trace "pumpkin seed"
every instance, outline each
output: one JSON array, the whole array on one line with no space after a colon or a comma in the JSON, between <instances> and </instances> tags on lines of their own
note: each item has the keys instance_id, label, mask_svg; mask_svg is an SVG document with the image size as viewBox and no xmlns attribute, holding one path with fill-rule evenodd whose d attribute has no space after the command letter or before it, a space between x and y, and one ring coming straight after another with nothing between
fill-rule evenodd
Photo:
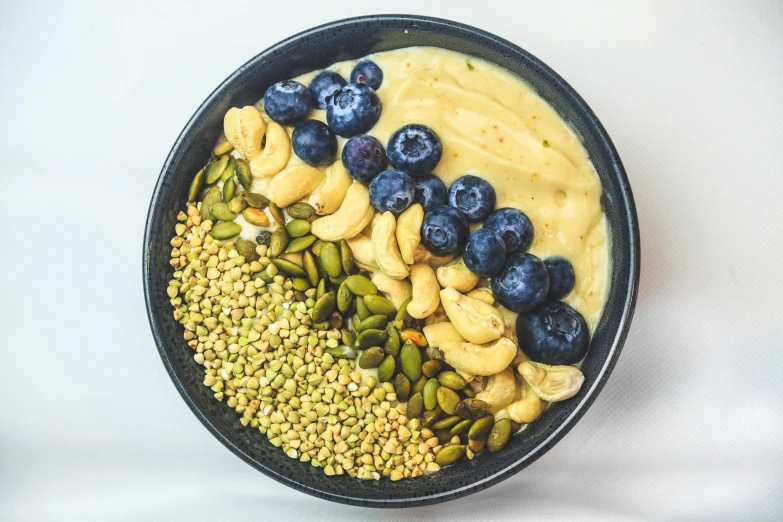
<instances>
[{"instance_id":1,"label":"pumpkin seed","mask_svg":"<svg viewBox=\"0 0 783 522\"><path fill-rule=\"evenodd\" d=\"M409 396L410 392L410 382L404 374L398 373L394 380L394 385L395 391L397 395L397 400L403 402L407 400Z\"/></svg>"},{"instance_id":2,"label":"pumpkin seed","mask_svg":"<svg viewBox=\"0 0 783 522\"><path fill-rule=\"evenodd\" d=\"M286 259L276 258L272 259L272 263L280 270L290 276L299 277L306 277L304 270L296 264Z\"/></svg>"},{"instance_id":3,"label":"pumpkin seed","mask_svg":"<svg viewBox=\"0 0 783 522\"><path fill-rule=\"evenodd\" d=\"M206 184L211 184L216 182L221 176L228 164L229 160L228 155L223 155L218 157L214 157L210 160L205 168L206 179L205 180Z\"/></svg>"},{"instance_id":4,"label":"pumpkin seed","mask_svg":"<svg viewBox=\"0 0 783 522\"><path fill-rule=\"evenodd\" d=\"M235 172L238 179L242 187L246 190L250 190L252 183L252 178L251 171L249 165L245 160L241 159L236 159L235 164Z\"/></svg>"},{"instance_id":5,"label":"pumpkin seed","mask_svg":"<svg viewBox=\"0 0 783 522\"><path fill-rule=\"evenodd\" d=\"M416 393L411 395L407 402L406 411L406 416L410 419L417 418L422 415L423 409L423 399L421 393Z\"/></svg>"},{"instance_id":6,"label":"pumpkin seed","mask_svg":"<svg viewBox=\"0 0 783 522\"><path fill-rule=\"evenodd\" d=\"M329 317L329 325L331 329L340 329L343 325L343 316L339 311L335 310Z\"/></svg>"},{"instance_id":7,"label":"pumpkin seed","mask_svg":"<svg viewBox=\"0 0 783 522\"><path fill-rule=\"evenodd\" d=\"M416 330L410 329L406 329L399 333L402 341L409 341L413 342L416 346L421 347L426 347L428 343L427 343L426 338L422 333Z\"/></svg>"},{"instance_id":8,"label":"pumpkin seed","mask_svg":"<svg viewBox=\"0 0 783 522\"><path fill-rule=\"evenodd\" d=\"M454 464L465 456L466 450L466 446L464 445L453 444L451 445L445 446L436 454L435 459L436 464L443 466Z\"/></svg>"},{"instance_id":9,"label":"pumpkin seed","mask_svg":"<svg viewBox=\"0 0 783 522\"><path fill-rule=\"evenodd\" d=\"M428 410L432 410L438 405L437 398L437 392L439 385L437 379L431 378L425 383L422 393L423 398L424 402L424 407Z\"/></svg>"},{"instance_id":10,"label":"pumpkin seed","mask_svg":"<svg viewBox=\"0 0 783 522\"><path fill-rule=\"evenodd\" d=\"M269 219L265 212L261 210L253 208L246 208L243 212L243 218L249 223L253 225L264 227L269 227L270 223Z\"/></svg>"},{"instance_id":11,"label":"pumpkin seed","mask_svg":"<svg viewBox=\"0 0 783 522\"><path fill-rule=\"evenodd\" d=\"M315 303L311 315L313 322L318 323L325 321L335 308L336 300L336 296L334 291L330 291L321 296Z\"/></svg>"},{"instance_id":12,"label":"pumpkin seed","mask_svg":"<svg viewBox=\"0 0 783 522\"><path fill-rule=\"evenodd\" d=\"M463 421L460 417L461 422L452 427L449 433L452 435L462 435L468 432L473 423L473 421L469 419L464 419Z\"/></svg>"},{"instance_id":13,"label":"pumpkin seed","mask_svg":"<svg viewBox=\"0 0 783 522\"><path fill-rule=\"evenodd\" d=\"M286 222L285 217L281 209L274 203L270 203L269 206L270 212L275 220L282 226L285 226Z\"/></svg>"},{"instance_id":14,"label":"pumpkin seed","mask_svg":"<svg viewBox=\"0 0 783 522\"><path fill-rule=\"evenodd\" d=\"M269 200L262 195L250 192L244 192L243 196L248 205L254 208L262 210L267 208L270 204Z\"/></svg>"},{"instance_id":15,"label":"pumpkin seed","mask_svg":"<svg viewBox=\"0 0 783 522\"><path fill-rule=\"evenodd\" d=\"M456 414L463 418L477 419L487 414L489 409L488 404L483 400L471 398L472 399L465 399L458 404L455 410Z\"/></svg>"},{"instance_id":16,"label":"pumpkin seed","mask_svg":"<svg viewBox=\"0 0 783 522\"><path fill-rule=\"evenodd\" d=\"M433 377L437 376L441 369L441 365L439 361L435 360L430 360L423 363L422 368L422 373L429 378L429 377Z\"/></svg>"},{"instance_id":17,"label":"pumpkin seed","mask_svg":"<svg viewBox=\"0 0 783 522\"><path fill-rule=\"evenodd\" d=\"M394 320L394 324L397 329L402 329L405 327L410 325L412 321L412 317L407 313L407 306L411 301L413 297L410 297L404 301L397 312Z\"/></svg>"},{"instance_id":18,"label":"pumpkin seed","mask_svg":"<svg viewBox=\"0 0 783 522\"><path fill-rule=\"evenodd\" d=\"M494 422L494 417L492 414L488 414L475 421L468 432L468 440L485 440L493 426Z\"/></svg>"},{"instance_id":19,"label":"pumpkin seed","mask_svg":"<svg viewBox=\"0 0 783 522\"><path fill-rule=\"evenodd\" d=\"M289 216L295 219L299 219L306 220L314 214L315 210L312 206L305 202L300 202L292 205L286 208L286 212L287 212Z\"/></svg>"},{"instance_id":20,"label":"pumpkin seed","mask_svg":"<svg viewBox=\"0 0 783 522\"><path fill-rule=\"evenodd\" d=\"M354 294L360 296L364 296L373 294L377 294L378 290L375 284L368 278L362 275L355 275L347 276L346 282L350 291ZM346 271L347 274L350 271Z\"/></svg>"},{"instance_id":21,"label":"pumpkin seed","mask_svg":"<svg viewBox=\"0 0 783 522\"><path fill-rule=\"evenodd\" d=\"M385 329L388 322L388 317L381 315L373 315L362 321L356 328L357 333L361 333L365 330L372 329L380 330ZM348 280L343 284L347 286Z\"/></svg>"},{"instance_id":22,"label":"pumpkin seed","mask_svg":"<svg viewBox=\"0 0 783 522\"><path fill-rule=\"evenodd\" d=\"M245 258L246 262L251 262L256 260L260 257L256 251L256 244L252 241L241 238L239 238L236 243L237 253L238 251L239 255Z\"/></svg>"},{"instance_id":23,"label":"pumpkin seed","mask_svg":"<svg viewBox=\"0 0 783 522\"><path fill-rule=\"evenodd\" d=\"M428 359L431 360L435 360L439 361L442 360L442 355L440 351L440 350L430 346L425 347L425 353Z\"/></svg>"},{"instance_id":24,"label":"pumpkin seed","mask_svg":"<svg viewBox=\"0 0 783 522\"><path fill-rule=\"evenodd\" d=\"M223 186L223 200L227 203L233 198L235 190L235 184L233 178L225 182Z\"/></svg>"},{"instance_id":25,"label":"pumpkin seed","mask_svg":"<svg viewBox=\"0 0 783 522\"><path fill-rule=\"evenodd\" d=\"M229 161L227 166L220 178L220 179L224 184L230 179L234 178L235 166L235 158L229 155Z\"/></svg>"},{"instance_id":26,"label":"pumpkin seed","mask_svg":"<svg viewBox=\"0 0 783 522\"><path fill-rule=\"evenodd\" d=\"M216 145L213 151L214 155L218 156L232 151L233 147L227 139L223 139L221 142Z\"/></svg>"},{"instance_id":27,"label":"pumpkin seed","mask_svg":"<svg viewBox=\"0 0 783 522\"><path fill-rule=\"evenodd\" d=\"M441 419L436 422L433 422L430 426L431 429L436 431L441 430L447 430L458 424L464 420L457 416L452 415Z\"/></svg>"},{"instance_id":28,"label":"pumpkin seed","mask_svg":"<svg viewBox=\"0 0 783 522\"><path fill-rule=\"evenodd\" d=\"M460 376L460 375L453 371L446 371L438 374L438 379L441 385L446 387L452 390L458 391L463 389L467 384L464 378Z\"/></svg>"},{"instance_id":29,"label":"pumpkin seed","mask_svg":"<svg viewBox=\"0 0 783 522\"><path fill-rule=\"evenodd\" d=\"M400 340L398 332L396 328L390 323L386 325L386 330L388 335L385 347L386 351L393 356L397 356L400 350Z\"/></svg>"},{"instance_id":30,"label":"pumpkin seed","mask_svg":"<svg viewBox=\"0 0 783 522\"><path fill-rule=\"evenodd\" d=\"M447 445L451 444L451 440L453 436L451 435L449 431L445 430L440 430L436 432L436 433L439 443L443 445Z\"/></svg>"},{"instance_id":31,"label":"pumpkin seed","mask_svg":"<svg viewBox=\"0 0 783 522\"><path fill-rule=\"evenodd\" d=\"M268 252L268 256L272 258L276 257L283 253L289 241L289 238L287 232L284 227L278 227L273 232L270 241Z\"/></svg>"},{"instance_id":32,"label":"pumpkin seed","mask_svg":"<svg viewBox=\"0 0 783 522\"><path fill-rule=\"evenodd\" d=\"M312 287L311 286L308 280L304 278L298 277L294 277L292 280L292 285L294 289L300 291L305 291Z\"/></svg>"},{"instance_id":33,"label":"pumpkin seed","mask_svg":"<svg viewBox=\"0 0 783 522\"><path fill-rule=\"evenodd\" d=\"M335 245L330 242L326 242L321 246L320 260L327 274L331 277L338 277L342 272L342 266L339 254Z\"/></svg>"},{"instance_id":34,"label":"pumpkin seed","mask_svg":"<svg viewBox=\"0 0 783 522\"><path fill-rule=\"evenodd\" d=\"M384 349L378 346L374 346L363 351L357 362L360 367L364 369L368 369L378 367L385 358Z\"/></svg>"},{"instance_id":35,"label":"pumpkin seed","mask_svg":"<svg viewBox=\"0 0 783 522\"><path fill-rule=\"evenodd\" d=\"M394 357L390 355L386 355L384 359L380 364L377 371L378 377L379 382L389 382L392 378L396 369L396 365Z\"/></svg>"},{"instance_id":36,"label":"pumpkin seed","mask_svg":"<svg viewBox=\"0 0 783 522\"><path fill-rule=\"evenodd\" d=\"M364 303L369 311L374 315L385 315L391 318L395 317L397 310L387 299L378 295L367 295L363 297Z\"/></svg>"},{"instance_id":37,"label":"pumpkin seed","mask_svg":"<svg viewBox=\"0 0 783 522\"><path fill-rule=\"evenodd\" d=\"M329 277L329 281L335 286L338 287L344 282L347 277L345 274L341 274L340 276L336 277Z\"/></svg>"},{"instance_id":38,"label":"pumpkin seed","mask_svg":"<svg viewBox=\"0 0 783 522\"><path fill-rule=\"evenodd\" d=\"M328 279L328 276L323 268L320 258L321 257L314 257L314 261L315 261L319 276L319 279L324 279L324 280ZM318 242L317 240L316 243ZM312 252L312 247L311 250Z\"/></svg>"},{"instance_id":39,"label":"pumpkin seed","mask_svg":"<svg viewBox=\"0 0 783 522\"><path fill-rule=\"evenodd\" d=\"M502 450L507 444L511 435L511 423L508 418L504 418L495 422L488 436L486 445L488 450L491 452L496 452Z\"/></svg>"},{"instance_id":40,"label":"pumpkin seed","mask_svg":"<svg viewBox=\"0 0 783 522\"><path fill-rule=\"evenodd\" d=\"M242 227L238 223L227 221L215 224L212 228L209 234L215 239L222 240L228 239L238 235L241 231Z\"/></svg>"},{"instance_id":41,"label":"pumpkin seed","mask_svg":"<svg viewBox=\"0 0 783 522\"><path fill-rule=\"evenodd\" d=\"M292 240L287 247L285 251L287 253L295 253L304 250L310 246L315 241L316 237L312 235L306 235L308 236L298 237ZM317 269L316 274L317 276Z\"/></svg>"},{"instance_id":42,"label":"pumpkin seed","mask_svg":"<svg viewBox=\"0 0 783 522\"><path fill-rule=\"evenodd\" d=\"M353 253L351 248L345 239L340 240L340 250L342 266L345 273L349 274L353 271L355 264Z\"/></svg>"},{"instance_id":43,"label":"pumpkin seed","mask_svg":"<svg viewBox=\"0 0 783 522\"><path fill-rule=\"evenodd\" d=\"M363 331L357 335L355 346L359 349L366 349L372 346L380 346L385 344L387 334L385 330L375 329L369 329Z\"/></svg>"},{"instance_id":44,"label":"pumpkin seed","mask_svg":"<svg viewBox=\"0 0 783 522\"><path fill-rule=\"evenodd\" d=\"M320 299L322 296L326 294L326 284L325 280L321 279L318 284L317 289L316 296L316 300Z\"/></svg>"},{"instance_id":45,"label":"pumpkin seed","mask_svg":"<svg viewBox=\"0 0 783 522\"><path fill-rule=\"evenodd\" d=\"M214 215L210 212L210 208L213 204L222 202L222 193L217 186L212 186L207 192L203 199L200 211L202 222L208 220L215 221Z\"/></svg>"},{"instance_id":46,"label":"pumpkin seed","mask_svg":"<svg viewBox=\"0 0 783 522\"><path fill-rule=\"evenodd\" d=\"M400 351L400 359L401 369L408 379L413 382L418 380L422 374L422 358L419 350L413 343L407 342L402 347ZM432 407L428 407L428 409L432 409Z\"/></svg>"},{"instance_id":47,"label":"pumpkin seed","mask_svg":"<svg viewBox=\"0 0 783 522\"><path fill-rule=\"evenodd\" d=\"M303 267L307 275L309 282L314 286L318 284L318 273L314 258L310 251L305 250L302 259L303 263Z\"/></svg>"},{"instance_id":48,"label":"pumpkin seed","mask_svg":"<svg viewBox=\"0 0 783 522\"><path fill-rule=\"evenodd\" d=\"M311 249L313 254L316 256L320 256L321 247L323 246L324 242L323 240L319 239L313 244L313 245Z\"/></svg>"},{"instance_id":49,"label":"pumpkin seed","mask_svg":"<svg viewBox=\"0 0 783 522\"><path fill-rule=\"evenodd\" d=\"M311 225L308 221L299 219L295 219L288 222L285 226L288 232L290 237L295 238L301 237L305 235L310 232Z\"/></svg>"},{"instance_id":50,"label":"pumpkin seed","mask_svg":"<svg viewBox=\"0 0 783 522\"><path fill-rule=\"evenodd\" d=\"M210 213L218 219L222 221L233 221L237 216L237 214L229 210L227 204L222 202L220 203L216 203L210 206Z\"/></svg>"},{"instance_id":51,"label":"pumpkin seed","mask_svg":"<svg viewBox=\"0 0 783 522\"><path fill-rule=\"evenodd\" d=\"M201 190L204 184L204 177L205 179L204 169L201 169L194 177L189 188L187 199L188 202L195 202L197 196Z\"/></svg>"},{"instance_id":52,"label":"pumpkin seed","mask_svg":"<svg viewBox=\"0 0 783 522\"><path fill-rule=\"evenodd\" d=\"M419 379L420 380L413 382L412 380L411 394L422 393L425 384L428 379L427 377L423 376Z\"/></svg>"},{"instance_id":53,"label":"pumpkin seed","mask_svg":"<svg viewBox=\"0 0 783 522\"><path fill-rule=\"evenodd\" d=\"M268 247L270 244L272 232L267 230L258 232L260 233L256 238L256 240L259 245L264 245Z\"/></svg>"},{"instance_id":54,"label":"pumpkin seed","mask_svg":"<svg viewBox=\"0 0 783 522\"><path fill-rule=\"evenodd\" d=\"M351 346L355 343L355 336L353 332L347 329L342 329L340 333L341 333L341 338L342 342L346 345Z\"/></svg>"},{"instance_id":55,"label":"pumpkin seed","mask_svg":"<svg viewBox=\"0 0 783 522\"><path fill-rule=\"evenodd\" d=\"M241 195L236 195L228 202L228 206L229 210L238 214L244 210L247 206L245 198Z\"/></svg>"},{"instance_id":56,"label":"pumpkin seed","mask_svg":"<svg viewBox=\"0 0 783 522\"><path fill-rule=\"evenodd\" d=\"M437 406L433 409L424 411L421 417L423 426L429 426L435 422L441 417L443 413L441 409Z\"/></svg>"},{"instance_id":57,"label":"pumpkin seed","mask_svg":"<svg viewBox=\"0 0 783 522\"><path fill-rule=\"evenodd\" d=\"M325 348L324 352L329 354L335 358L354 359L361 353L347 346L342 345L337 347L331 348Z\"/></svg>"},{"instance_id":58,"label":"pumpkin seed","mask_svg":"<svg viewBox=\"0 0 783 522\"><path fill-rule=\"evenodd\" d=\"M461 400L458 394L452 390L443 386L440 386L437 391L437 400L438 404L444 412L450 415L454 415L457 406L461 401Z\"/></svg>"},{"instance_id":59,"label":"pumpkin seed","mask_svg":"<svg viewBox=\"0 0 783 522\"><path fill-rule=\"evenodd\" d=\"M461 393L467 397L468 398L474 398L476 394L473 390L472 388L466 386L466 387L461 390Z\"/></svg>"},{"instance_id":60,"label":"pumpkin seed","mask_svg":"<svg viewBox=\"0 0 783 522\"><path fill-rule=\"evenodd\" d=\"M511 424L511 433L512 435L516 433L521 429L522 425L521 423L518 423L512 420L510 420Z\"/></svg>"},{"instance_id":61,"label":"pumpkin seed","mask_svg":"<svg viewBox=\"0 0 783 522\"><path fill-rule=\"evenodd\" d=\"M337 306L340 311L344 313L347 312L350 307L352 302L353 296L348 289L345 282L338 287L337 296Z\"/></svg>"}]
</instances>

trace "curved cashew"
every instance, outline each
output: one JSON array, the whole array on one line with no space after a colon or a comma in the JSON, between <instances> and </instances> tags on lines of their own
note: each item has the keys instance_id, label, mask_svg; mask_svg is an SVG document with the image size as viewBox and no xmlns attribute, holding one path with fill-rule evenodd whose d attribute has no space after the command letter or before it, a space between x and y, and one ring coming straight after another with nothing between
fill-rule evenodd
<instances>
[{"instance_id":1,"label":"curved cashew","mask_svg":"<svg viewBox=\"0 0 783 522\"><path fill-rule=\"evenodd\" d=\"M363 234L369 237L371 237L376 224L380 220L382 213L376 211L373 217L367 225L362 231Z\"/></svg>"},{"instance_id":2,"label":"curved cashew","mask_svg":"<svg viewBox=\"0 0 783 522\"><path fill-rule=\"evenodd\" d=\"M348 239L347 242L352 251L355 262L358 267L369 272L376 272L379 268L375 261L373 256L372 245L370 238L360 233L352 238Z\"/></svg>"},{"instance_id":3,"label":"curved cashew","mask_svg":"<svg viewBox=\"0 0 783 522\"><path fill-rule=\"evenodd\" d=\"M495 302L494 296L489 288L483 287L481 288L477 288L465 294L469 297L481 300L493 306Z\"/></svg>"},{"instance_id":4,"label":"curved cashew","mask_svg":"<svg viewBox=\"0 0 783 522\"><path fill-rule=\"evenodd\" d=\"M476 376L462 370L454 370L461 376L473 387L473 383L477 382L476 381ZM479 379L483 379L483 377L479 377Z\"/></svg>"},{"instance_id":5,"label":"curved cashew","mask_svg":"<svg viewBox=\"0 0 783 522\"><path fill-rule=\"evenodd\" d=\"M449 321L448 320L448 317L441 303L433 313L425 318L425 325L431 325Z\"/></svg>"},{"instance_id":6,"label":"curved cashew","mask_svg":"<svg viewBox=\"0 0 783 522\"><path fill-rule=\"evenodd\" d=\"M439 256L435 256L422 245L420 243L415 249L413 255L414 263L426 263L435 269L447 264L454 259L454 255Z\"/></svg>"},{"instance_id":7,"label":"curved cashew","mask_svg":"<svg viewBox=\"0 0 783 522\"><path fill-rule=\"evenodd\" d=\"M420 232L424 217L424 211L421 204L415 203L402 212L397 219L396 237L399 245L402 258L406 263L410 265L414 264L414 251L419 244L421 239Z\"/></svg>"},{"instance_id":8,"label":"curved cashew","mask_svg":"<svg viewBox=\"0 0 783 522\"><path fill-rule=\"evenodd\" d=\"M449 319L455 326L462 336L471 342L480 344L492 341L502 336L505 328L502 315L496 308L481 300L462 295L453 288L444 288L440 293L441 301Z\"/></svg>"},{"instance_id":9,"label":"curved cashew","mask_svg":"<svg viewBox=\"0 0 783 522\"><path fill-rule=\"evenodd\" d=\"M287 164L290 158L291 150L291 146L290 139L285 129L274 121L270 121L266 127L266 142L263 151L251 160L249 164L252 173L254 177L264 177L273 176L280 172Z\"/></svg>"},{"instance_id":10,"label":"curved cashew","mask_svg":"<svg viewBox=\"0 0 783 522\"><path fill-rule=\"evenodd\" d=\"M273 178L270 184L269 189L270 199L279 207L286 207L300 200L304 197L311 193L314 188L321 182L323 175L320 171L308 165L303 164L289 168Z\"/></svg>"},{"instance_id":11,"label":"curved cashew","mask_svg":"<svg viewBox=\"0 0 783 522\"><path fill-rule=\"evenodd\" d=\"M410 316L417 319L423 319L434 313L440 304L439 287L434 271L429 265L423 264L414 264L410 266L410 278L412 286L412 299L407 307L407 311Z\"/></svg>"},{"instance_id":12,"label":"curved cashew","mask_svg":"<svg viewBox=\"0 0 783 522\"><path fill-rule=\"evenodd\" d=\"M315 209L315 213L319 215L325 215L332 214L337 211L345 198L347 192L352 183L352 180L345 169L341 161L338 160L325 170L325 177L323 181L310 196L308 203Z\"/></svg>"},{"instance_id":13,"label":"curved cashew","mask_svg":"<svg viewBox=\"0 0 783 522\"><path fill-rule=\"evenodd\" d=\"M395 235L396 223L394 215L388 211L383 214L374 227L371 238L373 247L373 252L375 260L382 272L395 279L403 279L408 276L409 272L408 267L402 259L397 243Z\"/></svg>"},{"instance_id":14,"label":"curved cashew","mask_svg":"<svg viewBox=\"0 0 783 522\"><path fill-rule=\"evenodd\" d=\"M396 280L381 272L377 272L372 275L372 280L380 292L384 293L391 303L398 309L411 295L411 284L406 280ZM354 255L356 260L356 255ZM376 265L376 270L378 269Z\"/></svg>"},{"instance_id":15,"label":"curved cashew","mask_svg":"<svg viewBox=\"0 0 783 522\"><path fill-rule=\"evenodd\" d=\"M442 287L449 287L453 288L459 292L467 292L473 289L479 282L479 276L471 272L465 265L461 257L445 266L438 268L437 273L438 281Z\"/></svg>"},{"instance_id":16,"label":"curved cashew","mask_svg":"<svg viewBox=\"0 0 783 522\"><path fill-rule=\"evenodd\" d=\"M562 401L573 397L580 389L584 381L584 374L577 368L570 366L557 366L547 365L530 361L524 361L517 366L519 372L532 389L540 398L550 402Z\"/></svg>"},{"instance_id":17,"label":"curved cashew","mask_svg":"<svg viewBox=\"0 0 783 522\"><path fill-rule=\"evenodd\" d=\"M514 401L516 394L516 385L513 368L509 367L498 373L489 377L486 388L481 392L477 394L475 398L488 402L490 413L494 414L506 407Z\"/></svg>"},{"instance_id":18,"label":"curved cashew","mask_svg":"<svg viewBox=\"0 0 783 522\"><path fill-rule=\"evenodd\" d=\"M355 181L349 188L339 209L333 214L319 218L312 222L311 232L319 238L325 241L336 241L353 238L373 219L374 210L370 203L368 187Z\"/></svg>"},{"instance_id":19,"label":"curved cashew","mask_svg":"<svg viewBox=\"0 0 783 522\"><path fill-rule=\"evenodd\" d=\"M430 347L437 349L439 349L442 343L449 342L463 343L465 340L454 327L450 322L443 322L425 326L422 331Z\"/></svg>"},{"instance_id":20,"label":"curved cashew","mask_svg":"<svg viewBox=\"0 0 783 522\"><path fill-rule=\"evenodd\" d=\"M546 408L548 403L544 401L537 395L533 391L529 384L523 380L519 387L520 393L519 398L507 406L506 410L510 419L518 423L529 423L535 421L543 412Z\"/></svg>"},{"instance_id":21,"label":"curved cashew","mask_svg":"<svg viewBox=\"0 0 783 522\"><path fill-rule=\"evenodd\" d=\"M246 106L240 109L238 108L232 108L228 110L224 118L224 131L227 141L246 159L250 161L261 153L261 145L266 126L265 122L256 108L252 106Z\"/></svg>"},{"instance_id":22,"label":"curved cashew","mask_svg":"<svg viewBox=\"0 0 783 522\"><path fill-rule=\"evenodd\" d=\"M485 376L497 374L507 367L516 353L516 345L511 341L502 337L494 342L483 345L466 342L457 342L447 341L441 342L439 348L446 362L455 368L474 375Z\"/></svg>"}]
</instances>

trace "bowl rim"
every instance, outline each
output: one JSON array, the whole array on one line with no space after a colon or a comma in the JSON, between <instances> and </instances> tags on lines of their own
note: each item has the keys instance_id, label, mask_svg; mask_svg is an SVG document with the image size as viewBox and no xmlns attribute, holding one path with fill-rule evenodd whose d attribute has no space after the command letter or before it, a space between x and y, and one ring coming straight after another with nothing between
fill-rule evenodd
<instances>
[{"instance_id":1,"label":"bowl rim","mask_svg":"<svg viewBox=\"0 0 783 522\"><path fill-rule=\"evenodd\" d=\"M172 382L186 404L208 431L235 455L254 468L273 479L294 489L319 498L349 505L392 508L421 506L443 502L483 490L510 477L533 463L567 434L595 401L615 366L629 331L638 295L641 256L639 223L635 203L626 172L615 146L597 116L579 94L558 74L534 55L507 40L486 31L462 23L440 18L406 14L381 14L346 18L319 25L292 35L257 54L234 71L213 90L199 106L180 132L164 162L153 192L145 223L142 268L145 305L152 334L162 362ZM200 118L205 109L227 85L231 83L251 65L276 51L311 35L357 23L381 23L385 22L424 23L430 26L444 26L491 41L512 53L523 56L547 77L547 81L560 87L596 129L603 146L608 151L619 181L619 188L628 211L630 252L629 288L624 297L620 325L600 372L592 386L567 418L525 456L505 466L501 471L471 484L432 495L402 499L366 499L342 495L307 486L264 465L243 451L222 435L199 408L177 376L164 346L165 342L158 327L159 320L154 314L150 288L153 268L151 261L152 218L156 204L167 184L166 174L175 158L177 150Z\"/></svg>"}]
</instances>

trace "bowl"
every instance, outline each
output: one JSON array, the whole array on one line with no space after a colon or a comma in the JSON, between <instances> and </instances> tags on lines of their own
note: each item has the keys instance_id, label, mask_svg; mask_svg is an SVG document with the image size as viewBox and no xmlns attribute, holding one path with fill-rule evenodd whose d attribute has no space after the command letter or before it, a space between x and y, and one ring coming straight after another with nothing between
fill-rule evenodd
<instances>
[{"instance_id":1,"label":"bowl","mask_svg":"<svg viewBox=\"0 0 783 522\"><path fill-rule=\"evenodd\" d=\"M479 491L503 480L524 469L549 450L576 424L599 394L618 359L631 322L638 287L640 253L638 224L632 193L618 153L598 119L580 96L557 74L533 55L509 42L484 31L448 20L406 15L385 15L354 18L330 23L299 33L257 55L226 79L195 112L182 131L165 162L153 194L146 225L143 249L143 273L146 304L152 332L165 368L184 401L206 428L234 454L266 475L290 487L327 500L356 505L378 507L400 507L437 503ZM173 317L166 290L171 275L169 243L179 210L184 208L192 174L204 165L222 128L223 116L230 107L254 104L273 83L344 60L409 46L435 46L472 55L502 66L525 80L571 125L588 152L603 186L602 205L606 215L611 243L611 273L608 300L582 367L586 378L580 392L570 400L552 405L540 418L514 437L503 451L492 454L486 452L430 475L397 481L365 481L344 475L328 477L322 470L288 457L256 430L243 428L237 414L225 404L215 400L210 389L202 384L203 371L182 338L183 328Z\"/></svg>"}]
</instances>

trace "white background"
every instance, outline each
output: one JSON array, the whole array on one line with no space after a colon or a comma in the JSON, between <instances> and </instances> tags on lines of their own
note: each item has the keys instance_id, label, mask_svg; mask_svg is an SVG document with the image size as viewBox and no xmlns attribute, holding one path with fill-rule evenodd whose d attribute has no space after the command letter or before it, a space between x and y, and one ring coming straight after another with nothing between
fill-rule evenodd
<instances>
[{"instance_id":1,"label":"white background","mask_svg":"<svg viewBox=\"0 0 783 522\"><path fill-rule=\"evenodd\" d=\"M243 2L0 2L0 174L2 182L2 322L0 350L0 519L9 521L228 520L366 521L371 520L782 520L783 512L783 315L781 311L783 236L783 2L753 2L473 2L405 0L383 3L350 1L258 0ZM391 512L340 506L297 493L252 470L214 440L182 403L157 356L144 310L141 270L142 231L150 197L162 163L184 123L215 86L249 58L288 35L337 18L384 12L407 12L453 18L504 36L544 60L579 91L603 121L625 162L637 202L642 234L642 282L634 323L617 367L592 409L562 442L527 470L489 490L442 505Z\"/></svg>"}]
</instances>

